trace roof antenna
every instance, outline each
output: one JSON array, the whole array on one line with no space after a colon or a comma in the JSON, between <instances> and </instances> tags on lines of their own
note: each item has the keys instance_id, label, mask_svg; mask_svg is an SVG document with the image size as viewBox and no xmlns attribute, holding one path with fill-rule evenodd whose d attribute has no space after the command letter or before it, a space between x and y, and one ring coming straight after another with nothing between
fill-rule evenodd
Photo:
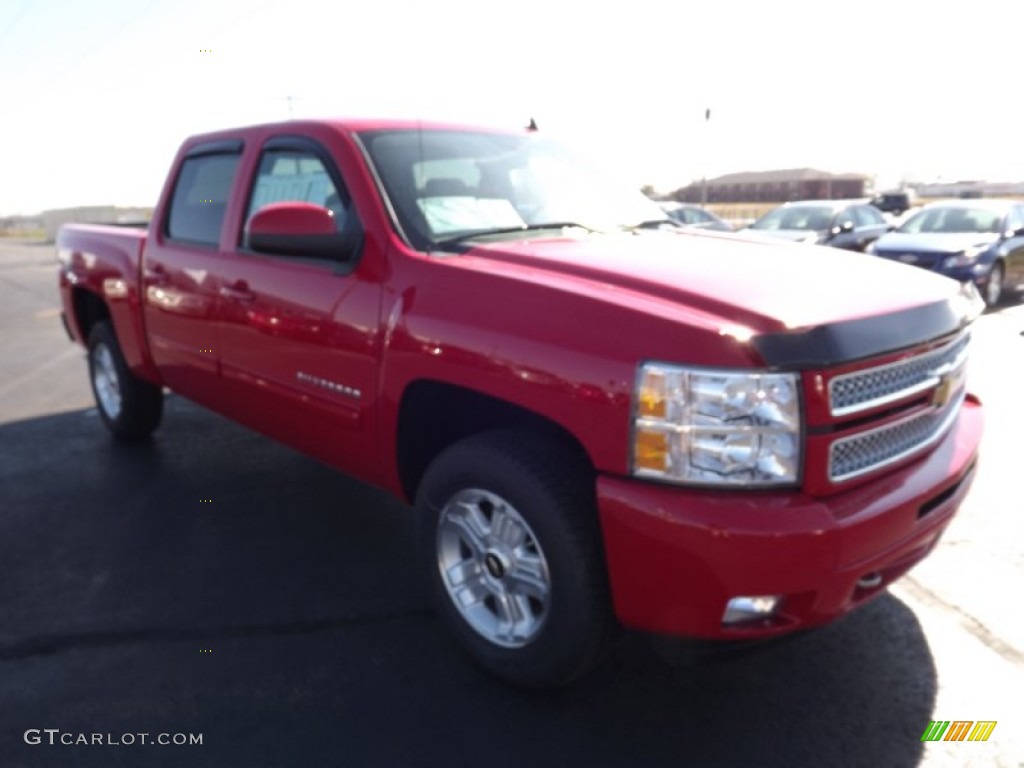
<instances>
[{"instance_id":1,"label":"roof antenna","mask_svg":"<svg viewBox=\"0 0 1024 768\"><path fill-rule=\"evenodd\" d=\"M294 118L294 102L299 99L291 94L285 96L278 99L287 102L288 118L290 120Z\"/></svg>"},{"instance_id":2,"label":"roof antenna","mask_svg":"<svg viewBox=\"0 0 1024 768\"><path fill-rule=\"evenodd\" d=\"M535 119L531 117L528 125L527 125L525 130L532 132L536 132L539 130Z\"/></svg>"}]
</instances>

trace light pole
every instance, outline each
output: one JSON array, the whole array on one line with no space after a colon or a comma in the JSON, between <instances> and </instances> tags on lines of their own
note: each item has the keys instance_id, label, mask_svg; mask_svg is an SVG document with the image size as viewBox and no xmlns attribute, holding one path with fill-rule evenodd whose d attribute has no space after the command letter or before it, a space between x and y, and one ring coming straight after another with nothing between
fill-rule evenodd
<instances>
[{"instance_id":1,"label":"light pole","mask_svg":"<svg viewBox=\"0 0 1024 768\"><path fill-rule=\"evenodd\" d=\"M701 194L701 206L707 206L707 174L706 163L705 165L702 179ZM711 112L710 108L706 108L705 113L704 146L705 144L705 152L709 145L709 121Z\"/></svg>"}]
</instances>

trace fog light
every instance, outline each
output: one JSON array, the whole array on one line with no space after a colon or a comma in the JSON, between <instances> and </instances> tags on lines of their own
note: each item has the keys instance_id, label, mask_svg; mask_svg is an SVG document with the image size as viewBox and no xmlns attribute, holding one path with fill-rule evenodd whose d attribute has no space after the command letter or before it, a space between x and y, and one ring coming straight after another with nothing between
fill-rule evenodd
<instances>
[{"instance_id":1,"label":"fog light","mask_svg":"<svg viewBox=\"0 0 1024 768\"><path fill-rule=\"evenodd\" d=\"M777 596L739 596L729 600L722 618L722 623L728 625L769 617L776 612L781 598Z\"/></svg>"}]
</instances>

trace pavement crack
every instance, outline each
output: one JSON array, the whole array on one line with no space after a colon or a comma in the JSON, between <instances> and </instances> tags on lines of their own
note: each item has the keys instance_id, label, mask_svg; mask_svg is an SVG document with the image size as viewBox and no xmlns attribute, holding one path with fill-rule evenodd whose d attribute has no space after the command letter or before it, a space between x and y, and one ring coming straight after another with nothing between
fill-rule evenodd
<instances>
[{"instance_id":1,"label":"pavement crack","mask_svg":"<svg viewBox=\"0 0 1024 768\"><path fill-rule=\"evenodd\" d=\"M1003 640L994 633L982 622L956 605L948 602L918 582L912 576L907 576L900 581L900 585L920 601L955 614L961 626L988 648L1009 662L1024 667L1024 653L1012 645Z\"/></svg>"},{"instance_id":2,"label":"pavement crack","mask_svg":"<svg viewBox=\"0 0 1024 768\"><path fill-rule=\"evenodd\" d=\"M185 641L204 641L256 637L311 634L410 620L421 620L433 615L426 609L414 609L405 612L378 614L341 618L332 618L203 628L148 627L113 630L101 630L33 636L16 642L0 646L0 662L18 661L40 656L52 655L80 649L142 644L154 644Z\"/></svg>"}]
</instances>

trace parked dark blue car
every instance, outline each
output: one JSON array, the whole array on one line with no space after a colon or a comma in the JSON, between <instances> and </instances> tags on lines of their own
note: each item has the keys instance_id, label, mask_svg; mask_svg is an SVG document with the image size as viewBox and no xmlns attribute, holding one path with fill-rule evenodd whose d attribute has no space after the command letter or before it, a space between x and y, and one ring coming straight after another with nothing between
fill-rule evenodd
<instances>
[{"instance_id":1,"label":"parked dark blue car","mask_svg":"<svg viewBox=\"0 0 1024 768\"><path fill-rule=\"evenodd\" d=\"M883 236L866 249L868 253L935 271L963 282L974 282L988 306L994 306L1009 293L1024 290L1024 204L1010 200L975 200L931 203L908 219L896 230Z\"/></svg>"}]
</instances>

